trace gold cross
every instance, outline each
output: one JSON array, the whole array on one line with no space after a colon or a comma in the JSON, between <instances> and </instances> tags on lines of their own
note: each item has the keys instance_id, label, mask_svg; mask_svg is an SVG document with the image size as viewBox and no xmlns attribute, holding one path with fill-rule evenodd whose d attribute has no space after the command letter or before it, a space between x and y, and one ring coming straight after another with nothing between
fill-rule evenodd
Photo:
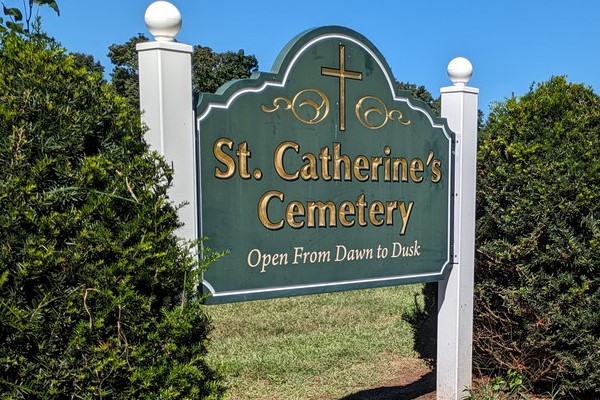
<instances>
[{"instance_id":1,"label":"gold cross","mask_svg":"<svg viewBox=\"0 0 600 400\"><path fill-rule=\"evenodd\" d=\"M321 74L324 76L339 77L339 111L340 119L339 127L340 131L345 131L345 124L346 120L345 116L346 106L345 108L346 92L346 79L362 80L362 73L360 72L345 70L345 45L339 45L339 69L324 67L321 68Z\"/></svg>"}]
</instances>

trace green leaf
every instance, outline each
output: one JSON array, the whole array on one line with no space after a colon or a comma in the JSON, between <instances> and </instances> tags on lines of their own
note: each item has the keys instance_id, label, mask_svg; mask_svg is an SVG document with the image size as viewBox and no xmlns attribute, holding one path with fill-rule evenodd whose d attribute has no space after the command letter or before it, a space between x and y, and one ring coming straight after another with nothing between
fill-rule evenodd
<instances>
[{"instance_id":1,"label":"green leaf","mask_svg":"<svg viewBox=\"0 0 600 400\"><path fill-rule=\"evenodd\" d=\"M7 27L8 28L15 32L22 33L23 31L23 24L21 23L15 23L11 21L7 21L6 25Z\"/></svg>"},{"instance_id":2,"label":"green leaf","mask_svg":"<svg viewBox=\"0 0 600 400\"><path fill-rule=\"evenodd\" d=\"M21 11L17 8L7 8L7 7L3 5L3 9L4 15L10 16L14 18L15 21L21 21L23 18Z\"/></svg>"},{"instance_id":3,"label":"green leaf","mask_svg":"<svg viewBox=\"0 0 600 400\"><path fill-rule=\"evenodd\" d=\"M34 0L34 3L37 4L42 5L46 5L53 9L57 14L58 15L60 16L60 11L56 1L54 0Z\"/></svg>"},{"instance_id":4,"label":"green leaf","mask_svg":"<svg viewBox=\"0 0 600 400\"><path fill-rule=\"evenodd\" d=\"M8 280L8 271L4 271L0 276L0 287L2 287Z\"/></svg>"}]
</instances>

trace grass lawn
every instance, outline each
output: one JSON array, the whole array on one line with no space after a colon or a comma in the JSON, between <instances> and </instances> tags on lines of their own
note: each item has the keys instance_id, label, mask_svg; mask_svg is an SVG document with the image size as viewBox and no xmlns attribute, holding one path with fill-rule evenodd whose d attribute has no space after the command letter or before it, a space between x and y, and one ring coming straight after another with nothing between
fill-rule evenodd
<instances>
[{"instance_id":1,"label":"grass lawn","mask_svg":"<svg viewBox=\"0 0 600 400\"><path fill-rule=\"evenodd\" d=\"M209 351L209 363L224 374L230 399L304 399L336 399L393 378L398 370L398 363L407 360L406 366L415 365L417 354L414 350L413 330L403 318L403 314L415 309L415 302L422 305L421 284L395 287L212 306L206 306L214 324Z\"/></svg>"}]
</instances>

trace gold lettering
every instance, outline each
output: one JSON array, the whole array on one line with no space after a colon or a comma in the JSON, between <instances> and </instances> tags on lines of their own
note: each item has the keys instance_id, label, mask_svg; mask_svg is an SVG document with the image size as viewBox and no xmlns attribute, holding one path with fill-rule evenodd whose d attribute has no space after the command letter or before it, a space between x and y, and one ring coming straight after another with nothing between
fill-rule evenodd
<instances>
[{"instance_id":1,"label":"gold lettering","mask_svg":"<svg viewBox=\"0 0 600 400\"><path fill-rule=\"evenodd\" d=\"M325 226L333 227L337 226L336 217L336 206L333 202L329 201L324 203L320 201L308 201L307 204L307 227L315 227L315 213L318 212L318 227L327 227ZM329 222L327 225L326 218L327 213L329 215Z\"/></svg>"},{"instance_id":2,"label":"gold lettering","mask_svg":"<svg viewBox=\"0 0 600 400\"><path fill-rule=\"evenodd\" d=\"M393 165L393 174L392 178L393 182L399 182L400 180L399 170L402 169L402 179L401 177L402 182L407 182L408 180L408 163L406 159L404 158L394 158Z\"/></svg>"},{"instance_id":3,"label":"gold lettering","mask_svg":"<svg viewBox=\"0 0 600 400\"><path fill-rule=\"evenodd\" d=\"M317 171L317 161L315 155L307 153L302 156L302 161L309 161L306 163L304 163L300 170L300 176L304 181L311 180L317 180L319 179Z\"/></svg>"},{"instance_id":4,"label":"gold lettering","mask_svg":"<svg viewBox=\"0 0 600 400\"><path fill-rule=\"evenodd\" d=\"M376 201L372 202L369 208L369 219L371 223L375 226L379 226L383 225L384 221L384 219L379 220L377 217L385 214L385 208L383 203L379 201Z\"/></svg>"},{"instance_id":5,"label":"gold lettering","mask_svg":"<svg viewBox=\"0 0 600 400\"><path fill-rule=\"evenodd\" d=\"M333 179L337 181L341 180L341 165L344 164L344 176L343 180L347 181L351 181L351 168L350 170L351 161L349 156L345 154L341 154L341 143L333 143L333 150L334 153L333 158Z\"/></svg>"},{"instance_id":6,"label":"gold lettering","mask_svg":"<svg viewBox=\"0 0 600 400\"><path fill-rule=\"evenodd\" d=\"M247 142L243 142L238 145L238 149L236 153L238 157L239 172L241 179L250 179L251 177L248 171L248 160L251 156L251 152L248 149Z\"/></svg>"},{"instance_id":7,"label":"gold lettering","mask_svg":"<svg viewBox=\"0 0 600 400\"><path fill-rule=\"evenodd\" d=\"M364 182L368 180L370 175L362 173L367 171L369 168L369 161L367 157L361 155L356 157L354 161L353 170L354 175L358 181Z\"/></svg>"},{"instance_id":8,"label":"gold lettering","mask_svg":"<svg viewBox=\"0 0 600 400\"><path fill-rule=\"evenodd\" d=\"M326 146L321 149L319 157L321 162L321 176L324 180L328 181L332 179L329 173L329 161L331 160L331 156L329 154L329 148Z\"/></svg>"},{"instance_id":9,"label":"gold lettering","mask_svg":"<svg viewBox=\"0 0 600 400\"><path fill-rule=\"evenodd\" d=\"M227 147L229 150L233 150L233 140L226 138L220 138L216 140L213 146L213 153L216 159L224 165L225 165L226 169L222 171L219 167L215 167L215 177L221 179L228 179L234 175L235 171L235 162L233 158L222 150L223 147Z\"/></svg>"},{"instance_id":10,"label":"gold lettering","mask_svg":"<svg viewBox=\"0 0 600 400\"><path fill-rule=\"evenodd\" d=\"M438 183L441 181L442 177L441 167L442 161L440 160L434 160L431 169L432 174L431 181L433 183Z\"/></svg>"},{"instance_id":11,"label":"gold lettering","mask_svg":"<svg viewBox=\"0 0 600 400\"><path fill-rule=\"evenodd\" d=\"M387 205L386 210L387 210L386 215L386 225L393 225L393 220L394 212L398 207L398 202L396 201L389 201L385 204Z\"/></svg>"},{"instance_id":12,"label":"gold lettering","mask_svg":"<svg viewBox=\"0 0 600 400\"><path fill-rule=\"evenodd\" d=\"M423 180L423 176L421 175L417 175L418 173L422 173L424 170L424 165L422 160L418 158L415 158L411 160L410 169L410 176L413 182L418 183L422 182Z\"/></svg>"},{"instance_id":13,"label":"gold lettering","mask_svg":"<svg viewBox=\"0 0 600 400\"><path fill-rule=\"evenodd\" d=\"M273 160L276 172L281 178L290 181L298 180L299 172L297 171L291 174L286 171L283 164L283 158L286 151L291 148L297 153L299 152L299 146L297 143L290 141L286 141L279 144L276 149L274 153L274 160Z\"/></svg>"},{"instance_id":14,"label":"gold lettering","mask_svg":"<svg viewBox=\"0 0 600 400\"><path fill-rule=\"evenodd\" d=\"M348 220L347 216L354 216L356 211L354 204L350 201L344 201L340 204L339 211L339 219L342 226L346 227L350 227L355 224L355 220Z\"/></svg>"},{"instance_id":15,"label":"gold lettering","mask_svg":"<svg viewBox=\"0 0 600 400\"><path fill-rule=\"evenodd\" d=\"M400 231L400 235L405 235L410 217L413 208L414 202L412 201L408 203L408 208L406 208L406 203L404 202L398 202L399 206L399 209L403 223L402 227Z\"/></svg>"},{"instance_id":16,"label":"gold lettering","mask_svg":"<svg viewBox=\"0 0 600 400\"><path fill-rule=\"evenodd\" d=\"M263 226L271 230L282 229L285 224L294 229L307 228L327 228L336 227L338 223L343 227L364 226L371 225L375 226L394 225L395 212L399 214L402 224L399 234L405 236L414 206L414 202L396 201L383 202L378 200L368 203L364 194L358 195L355 202L346 200L338 204L331 201L308 201L304 203L297 201L292 201L286 206L284 219L273 218L269 213L270 202L275 198L284 203L285 197L281 191L271 190L262 195L257 206L259 219Z\"/></svg>"},{"instance_id":17,"label":"gold lettering","mask_svg":"<svg viewBox=\"0 0 600 400\"><path fill-rule=\"evenodd\" d=\"M357 198L356 206L358 207L358 222L359 226L365 226L367 225L365 217L365 211L366 207L365 196L366 195L362 194Z\"/></svg>"},{"instance_id":18,"label":"gold lettering","mask_svg":"<svg viewBox=\"0 0 600 400\"><path fill-rule=\"evenodd\" d=\"M289 226L295 229L303 228L304 224L304 221L296 221L296 217L304 216L305 212L305 209L303 204L297 201L293 201L288 204L286 211L286 220Z\"/></svg>"},{"instance_id":19,"label":"gold lettering","mask_svg":"<svg viewBox=\"0 0 600 400\"><path fill-rule=\"evenodd\" d=\"M274 190L267 192L263 194L259 200L258 205L258 216L260 221L267 229L274 230L278 230L282 228L284 224L284 220L283 219L275 223L270 220L268 214L268 205L270 201L274 197L278 199L282 202L284 201L284 193Z\"/></svg>"},{"instance_id":20,"label":"gold lettering","mask_svg":"<svg viewBox=\"0 0 600 400\"><path fill-rule=\"evenodd\" d=\"M371 181L375 182L379 181L379 173L378 169L383 165L383 162L382 157L378 156L376 157L372 157L371 160Z\"/></svg>"},{"instance_id":21,"label":"gold lettering","mask_svg":"<svg viewBox=\"0 0 600 400\"><path fill-rule=\"evenodd\" d=\"M391 158L389 157L385 157L383 158L384 164L384 181L386 182L390 182L391 180ZM390 148L386 146L386 150ZM386 156L390 154L386 152Z\"/></svg>"}]
</instances>

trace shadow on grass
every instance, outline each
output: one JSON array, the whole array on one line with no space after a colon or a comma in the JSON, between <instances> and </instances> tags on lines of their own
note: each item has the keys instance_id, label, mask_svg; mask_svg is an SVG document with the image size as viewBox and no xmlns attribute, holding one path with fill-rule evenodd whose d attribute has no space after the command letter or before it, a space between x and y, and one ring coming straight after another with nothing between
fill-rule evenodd
<instances>
[{"instance_id":1,"label":"shadow on grass","mask_svg":"<svg viewBox=\"0 0 600 400\"><path fill-rule=\"evenodd\" d=\"M410 324L414 333L414 349L419 355L421 359L427 360L430 367L435 366L437 330L437 291L438 287L437 282L424 284L421 294L415 297L414 306L403 313L402 319ZM339 400L394 400L435 399L436 381L436 374L434 370L420 377L414 376L415 382L394 386L380 387L361 391L347 396Z\"/></svg>"},{"instance_id":2,"label":"shadow on grass","mask_svg":"<svg viewBox=\"0 0 600 400\"><path fill-rule=\"evenodd\" d=\"M422 359L430 360L430 366L433 367L435 361L437 348L437 297L438 285L436 281L433 283L426 283L423 287L421 295L423 299L422 305L416 298L413 309L408 310L403 314L402 318L411 325L414 335L414 348Z\"/></svg>"},{"instance_id":3,"label":"shadow on grass","mask_svg":"<svg viewBox=\"0 0 600 400\"><path fill-rule=\"evenodd\" d=\"M435 391L436 387L436 373L432 371L422 376L419 380L409 384L401 386L383 387L366 390L355 393L345 397L339 400L412 400L431 393Z\"/></svg>"}]
</instances>

